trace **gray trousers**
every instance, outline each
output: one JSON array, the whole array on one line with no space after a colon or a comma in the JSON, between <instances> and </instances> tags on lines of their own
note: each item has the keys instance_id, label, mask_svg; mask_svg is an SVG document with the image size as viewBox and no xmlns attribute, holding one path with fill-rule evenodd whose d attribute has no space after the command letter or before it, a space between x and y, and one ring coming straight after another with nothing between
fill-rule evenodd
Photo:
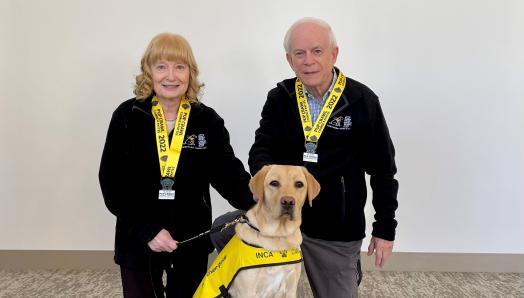
<instances>
[{"instance_id":1,"label":"gray trousers","mask_svg":"<svg viewBox=\"0 0 524 298\"><path fill-rule=\"evenodd\" d=\"M303 232L303 241L301 246L306 272L314 297L321 298L349 298L358 297L358 286L362 278L360 262L360 255L362 240L347 242L329 241L307 237Z\"/></svg>"},{"instance_id":2,"label":"gray trousers","mask_svg":"<svg viewBox=\"0 0 524 298\"><path fill-rule=\"evenodd\" d=\"M360 262L360 255L362 240L349 242L329 241L307 237L303 232L303 242L301 246L306 272L314 297L319 298L349 298L358 297L358 286L362 278ZM224 247L234 234L234 228L231 227L223 231L211 234L211 239L218 252ZM240 210L237 210L218 217L213 223L213 227L215 227L231 221L245 212Z\"/></svg>"}]
</instances>

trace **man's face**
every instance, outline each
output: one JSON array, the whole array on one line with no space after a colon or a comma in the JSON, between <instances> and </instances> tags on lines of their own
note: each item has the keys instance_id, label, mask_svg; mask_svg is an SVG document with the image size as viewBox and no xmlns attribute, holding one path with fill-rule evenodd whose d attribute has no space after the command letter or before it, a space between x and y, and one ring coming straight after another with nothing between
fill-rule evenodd
<instances>
[{"instance_id":1,"label":"man's face","mask_svg":"<svg viewBox=\"0 0 524 298\"><path fill-rule=\"evenodd\" d=\"M332 70L337 58L338 52L338 47L332 48L329 41L328 31L317 24L311 23L304 23L297 26L291 34L289 51L286 55L288 62L298 78L310 91L325 92L329 88L332 78Z\"/></svg>"}]
</instances>

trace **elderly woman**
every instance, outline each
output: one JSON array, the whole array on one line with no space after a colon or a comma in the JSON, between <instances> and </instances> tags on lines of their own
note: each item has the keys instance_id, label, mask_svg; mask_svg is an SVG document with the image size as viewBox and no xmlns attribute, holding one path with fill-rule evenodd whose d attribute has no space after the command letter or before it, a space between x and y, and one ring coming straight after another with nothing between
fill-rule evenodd
<instances>
[{"instance_id":1,"label":"elderly woman","mask_svg":"<svg viewBox=\"0 0 524 298\"><path fill-rule=\"evenodd\" d=\"M152 39L141 61L141 73L136 77L135 98L125 101L114 111L109 127L100 167L99 178L105 203L110 212L116 216L115 262L120 265L124 297L163 297L165 291L167 297L191 297L206 271L208 255L212 250L208 235L188 242L179 243L210 229L212 215L209 188L210 184L236 208L247 210L254 202L248 188L249 176L240 160L235 157L223 120L213 109L199 102L199 95L202 85L198 79L199 71L190 46L181 35L163 33ZM166 271L167 282L164 287L162 277Z\"/></svg>"}]
</instances>

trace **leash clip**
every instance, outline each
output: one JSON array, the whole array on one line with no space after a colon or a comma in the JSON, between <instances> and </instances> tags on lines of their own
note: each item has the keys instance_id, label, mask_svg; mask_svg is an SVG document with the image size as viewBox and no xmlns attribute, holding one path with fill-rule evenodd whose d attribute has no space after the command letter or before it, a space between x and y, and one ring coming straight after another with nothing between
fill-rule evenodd
<instances>
[{"instance_id":1,"label":"leash clip","mask_svg":"<svg viewBox=\"0 0 524 298\"><path fill-rule=\"evenodd\" d=\"M239 217L234 220L230 222L223 224L225 225L221 228L220 232L222 232L226 229L230 227L230 226L240 222L242 221L240 221L242 217Z\"/></svg>"}]
</instances>

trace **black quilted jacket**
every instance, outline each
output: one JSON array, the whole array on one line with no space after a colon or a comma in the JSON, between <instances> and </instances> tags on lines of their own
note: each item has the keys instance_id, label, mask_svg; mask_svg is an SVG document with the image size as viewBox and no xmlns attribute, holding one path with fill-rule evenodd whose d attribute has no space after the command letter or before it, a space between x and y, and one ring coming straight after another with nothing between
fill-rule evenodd
<instances>
[{"instance_id":1,"label":"black quilted jacket","mask_svg":"<svg viewBox=\"0 0 524 298\"><path fill-rule=\"evenodd\" d=\"M115 260L117 264L140 268L146 265L150 250L146 244L163 228L168 230L174 239L179 241L187 239L209 229L212 215L209 188L210 184L236 208L247 210L254 204L248 185L250 175L245 170L241 161L235 157L224 122L214 110L201 103L193 104L177 171L174 186L176 197L174 201L157 199L160 186L160 171L156 145L154 119L151 113L151 97L142 102L132 99L125 101L114 111L109 127L100 167L99 179L105 203L110 212L116 216ZM197 241L188 243L196 250L201 249L211 252L212 246L207 236Z\"/></svg>"},{"instance_id":2,"label":"black quilted jacket","mask_svg":"<svg viewBox=\"0 0 524 298\"><path fill-rule=\"evenodd\" d=\"M306 163L302 162L305 140L299 116L295 91L295 77L281 82L269 92L255 137L255 142L250 150L249 163L252 174L256 173L264 164L282 164L305 165L321 184L321 192L313 202L312 208L304 204L302 231L310 237L335 241L353 241L365 238L365 219L364 208L366 201L366 186L365 173L369 174L373 197L372 201L375 211L372 235L387 240L394 240L395 236L398 182L393 178L396 171L394 156L394 149L377 96L366 86L354 80L347 78L346 87L319 140L317 151L319 158L318 163Z\"/></svg>"}]
</instances>

